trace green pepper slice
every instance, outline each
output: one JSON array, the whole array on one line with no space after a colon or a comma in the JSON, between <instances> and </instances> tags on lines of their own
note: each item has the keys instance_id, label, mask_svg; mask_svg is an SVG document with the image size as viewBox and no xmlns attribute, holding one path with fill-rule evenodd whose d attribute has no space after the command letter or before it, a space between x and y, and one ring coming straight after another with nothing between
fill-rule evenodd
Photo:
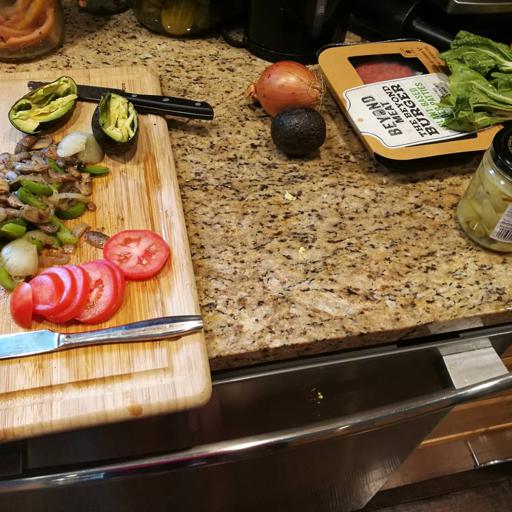
<instances>
[{"instance_id":1,"label":"green pepper slice","mask_svg":"<svg viewBox=\"0 0 512 512\"><path fill-rule=\"evenodd\" d=\"M9 222L0 227L0 234L5 236L10 239L15 239L20 237L24 235L27 230L26 227L13 222Z\"/></svg>"},{"instance_id":2,"label":"green pepper slice","mask_svg":"<svg viewBox=\"0 0 512 512\"><path fill-rule=\"evenodd\" d=\"M79 169L80 172L83 172L98 176L108 174L110 171L108 167L99 165L90 165Z\"/></svg>"},{"instance_id":3,"label":"green pepper slice","mask_svg":"<svg viewBox=\"0 0 512 512\"><path fill-rule=\"evenodd\" d=\"M62 167L57 164L56 161L50 158L47 158L47 161L50 169L55 172L61 174L63 174L65 171Z\"/></svg>"},{"instance_id":4,"label":"green pepper slice","mask_svg":"<svg viewBox=\"0 0 512 512\"><path fill-rule=\"evenodd\" d=\"M49 196L53 194L54 190L51 186L45 183L37 182L32 180L22 179L21 181L21 185L30 192L37 195Z\"/></svg>"},{"instance_id":5,"label":"green pepper slice","mask_svg":"<svg viewBox=\"0 0 512 512\"><path fill-rule=\"evenodd\" d=\"M35 195L27 189L21 186L16 193L17 197L25 204L32 206L41 210L47 209L47 205L43 202Z\"/></svg>"},{"instance_id":6,"label":"green pepper slice","mask_svg":"<svg viewBox=\"0 0 512 512\"><path fill-rule=\"evenodd\" d=\"M74 245L78 242L78 238L65 226L65 224L54 215L51 217L50 222L53 225L59 228L56 234L59 241L64 245Z\"/></svg>"},{"instance_id":7,"label":"green pepper slice","mask_svg":"<svg viewBox=\"0 0 512 512\"><path fill-rule=\"evenodd\" d=\"M66 210L56 210L56 216L61 219L73 219L78 217L83 214L86 209L86 204L82 202L77 202L71 206Z\"/></svg>"},{"instance_id":8,"label":"green pepper slice","mask_svg":"<svg viewBox=\"0 0 512 512\"><path fill-rule=\"evenodd\" d=\"M2 265L0 265L0 285L6 289L6 290L11 291L15 288L17 284L16 282L10 275Z\"/></svg>"}]
</instances>

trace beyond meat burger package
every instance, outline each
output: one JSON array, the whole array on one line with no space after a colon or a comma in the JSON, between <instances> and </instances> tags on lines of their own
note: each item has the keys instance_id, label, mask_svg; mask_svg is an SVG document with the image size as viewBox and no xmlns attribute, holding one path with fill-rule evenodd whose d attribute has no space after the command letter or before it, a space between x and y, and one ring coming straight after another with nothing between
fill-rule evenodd
<instances>
[{"instance_id":1,"label":"beyond meat burger package","mask_svg":"<svg viewBox=\"0 0 512 512\"><path fill-rule=\"evenodd\" d=\"M432 46L417 40L398 40L382 42L333 46L322 50L319 56L319 65L335 98L373 156L382 163L391 164L395 161L407 161L431 157L486 150L490 145L494 135L502 126L496 126L473 133L454 131L443 126L448 110L438 104L441 97L448 93L448 80L443 63L438 57L438 51Z\"/></svg>"}]
</instances>

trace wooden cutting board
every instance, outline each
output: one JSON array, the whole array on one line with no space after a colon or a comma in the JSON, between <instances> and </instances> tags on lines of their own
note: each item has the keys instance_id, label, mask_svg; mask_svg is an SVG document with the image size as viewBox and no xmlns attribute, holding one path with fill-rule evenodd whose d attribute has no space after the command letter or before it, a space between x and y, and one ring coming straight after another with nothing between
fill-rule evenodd
<instances>
[{"instance_id":1,"label":"wooden cutting board","mask_svg":"<svg viewBox=\"0 0 512 512\"><path fill-rule=\"evenodd\" d=\"M203 332L183 337L178 340L88 347L57 353L0 361L0 442L68 429L171 412L201 405L209 399L211 392L209 367ZM111 321L94 327L77 324L61 327L36 321L32 329L56 328L63 332L82 331L168 315L195 314L200 313L179 190L166 121L159 116L139 115L139 136L136 151L129 156L105 158L104 163L112 169L108 176L94 179L92 198L98 209L68 223L83 221L110 235L124 229L148 228L158 232L171 244L172 260L157 277L147 282L128 282L124 305ZM28 80L53 80L64 74L71 76L78 83L120 88L139 93L162 94L158 77L144 67L102 69L0 74L0 151L12 152L22 134L10 126L7 116L10 106L28 90L26 84ZM57 140L73 130L89 131L95 104L79 102L70 120L53 136ZM0 330L2 334L20 331L11 319L8 306L8 295L3 289L0 293ZM103 257L101 251L81 240L71 262L78 263Z\"/></svg>"}]
</instances>

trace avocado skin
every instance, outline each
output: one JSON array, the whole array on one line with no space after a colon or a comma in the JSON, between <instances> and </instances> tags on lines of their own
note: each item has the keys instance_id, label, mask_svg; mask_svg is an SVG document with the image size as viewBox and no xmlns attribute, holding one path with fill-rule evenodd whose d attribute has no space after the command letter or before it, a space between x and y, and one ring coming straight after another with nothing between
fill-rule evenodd
<instances>
[{"instance_id":1,"label":"avocado skin","mask_svg":"<svg viewBox=\"0 0 512 512\"><path fill-rule=\"evenodd\" d=\"M48 132L54 131L63 126L70 119L77 104L77 98L73 101L68 110L64 112L61 116L51 121L41 121L36 129L32 131L25 130L14 120L12 118L12 114L16 106L24 99L33 97L36 92L44 86L42 86L30 91L15 102L10 109L8 113L8 118L11 124L17 129L23 133L34 135L39 135ZM77 94L77 88L76 84L72 78L67 76L62 76L48 84L50 85L63 79L66 79L70 81L72 85L73 94Z\"/></svg>"},{"instance_id":2,"label":"avocado skin","mask_svg":"<svg viewBox=\"0 0 512 512\"><path fill-rule=\"evenodd\" d=\"M114 140L105 133L102 128L99 120L100 114L99 105L95 110L91 122L91 126L93 134L98 143L107 154L112 155L121 155L135 147L138 137L138 125L137 130L132 138L125 142L119 142Z\"/></svg>"},{"instance_id":3,"label":"avocado skin","mask_svg":"<svg viewBox=\"0 0 512 512\"><path fill-rule=\"evenodd\" d=\"M279 112L273 119L271 127L271 135L272 139L278 148L286 154L292 156L305 156L316 150L325 142L326 136L326 127L325 122L320 113L313 109L309 108L291 108Z\"/></svg>"}]
</instances>

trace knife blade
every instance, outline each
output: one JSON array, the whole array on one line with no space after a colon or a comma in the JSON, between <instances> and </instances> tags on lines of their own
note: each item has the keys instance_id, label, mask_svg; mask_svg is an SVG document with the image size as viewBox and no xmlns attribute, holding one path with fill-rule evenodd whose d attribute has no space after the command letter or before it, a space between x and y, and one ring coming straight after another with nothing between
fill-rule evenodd
<instances>
[{"instance_id":1,"label":"knife blade","mask_svg":"<svg viewBox=\"0 0 512 512\"><path fill-rule=\"evenodd\" d=\"M61 334L50 330L42 330L0 335L0 359L15 358L85 346L115 343L160 340L165 340L200 331L204 327L201 317L197 315L185 315L158 318L126 324L121 326L85 332Z\"/></svg>"},{"instance_id":2,"label":"knife blade","mask_svg":"<svg viewBox=\"0 0 512 512\"><path fill-rule=\"evenodd\" d=\"M150 95L131 93L120 89L86 85L77 85L79 100L94 102L99 102L102 95L109 93L114 93L125 97L133 103L139 113L144 114L170 115L195 119L209 120L213 119L214 113L213 108L206 102L167 96ZM48 84L48 82L33 81L29 81L27 85L31 90Z\"/></svg>"}]
</instances>

